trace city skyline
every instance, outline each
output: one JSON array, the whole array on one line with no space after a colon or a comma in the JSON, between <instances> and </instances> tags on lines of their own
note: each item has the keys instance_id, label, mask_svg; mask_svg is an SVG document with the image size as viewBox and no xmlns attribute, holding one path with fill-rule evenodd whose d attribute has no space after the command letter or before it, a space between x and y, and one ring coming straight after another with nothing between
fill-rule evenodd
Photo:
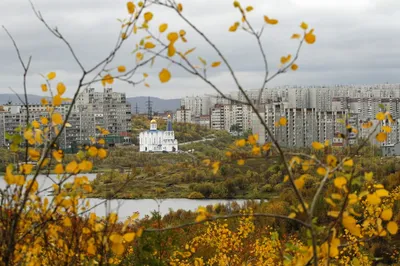
<instances>
[{"instance_id":1,"label":"city skyline","mask_svg":"<svg viewBox=\"0 0 400 266\"><path fill-rule=\"evenodd\" d=\"M290 39L291 34L299 31L299 24L304 20L316 30L317 42L311 47L307 47L300 53L299 70L277 78L271 85L316 85L398 83L397 73L400 65L397 59L399 40L391 37L400 31L400 22L396 19L400 3L392 0L384 1L336 1L332 3L308 0L288 1L274 1L251 2L256 8L249 16L258 28L263 23L262 15L270 15L279 19L278 25L266 29L264 41L271 67L278 66L280 56L294 52L296 42ZM57 3L47 0L38 0L33 2L52 27L57 26L77 51L85 65L90 66L109 50L119 29L116 19L125 15L124 1L103 0L99 1L72 1ZM67 96L71 96L77 77L78 68L71 58L65 46L51 35L37 19L32 12L29 2L5 0L0 3L0 24L4 25L14 36L24 57L33 56L32 71L28 78L28 93L40 95L40 85L42 81L39 74L54 70L67 86ZM227 55L238 74L244 87L250 89L260 87L262 64L251 38L242 32L232 33L226 29L240 16L232 6L232 1L219 1L210 6L199 0L192 1L182 0L186 15L208 35ZM134 88L126 84L115 82L115 91L127 93L127 97L147 95L166 99L192 95L198 92L213 93L202 81L188 76L175 68L171 68L173 78L170 83L162 84L158 81L156 70L167 63L157 62L153 72L149 69L151 89L140 85ZM0 53L3 63L0 67L0 91L4 93L10 92L8 86L21 93L21 70L11 43L4 31L0 35ZM225 67L210 71L210 77L225 92L232 91L233 86ZM210 61L218 59L198 38L188 31L189 45L196 46L198 54ZM179 29L179 24L176 19L169 22L171 28ZM154 27L160 23L155 10ZM126 48L123 52L130 55L131 49ZM274 41L268 40L268 35L274 35ZM129 61L130 57L126 56L120 62ZM23 21L17 14L25 14ZM101 37L85 38L92 35ZM219 25L215 27L215 20ZM101 88L100 83L95 86Z\"/></svg>"}]
</instances>

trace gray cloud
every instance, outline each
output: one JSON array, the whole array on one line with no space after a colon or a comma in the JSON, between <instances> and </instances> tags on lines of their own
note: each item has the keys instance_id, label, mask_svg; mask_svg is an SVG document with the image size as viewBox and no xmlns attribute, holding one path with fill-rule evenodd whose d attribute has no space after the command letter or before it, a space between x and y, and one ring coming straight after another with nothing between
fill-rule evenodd
<instances>
[{"instance_id":1,"label":"gray cloud","mask_svg":"<svg viewBox=\"0 0 400 266\"><path fill-rule=\"evenodd\" d=\"M275 26L266 26L263 37L264 46L267 52L269 65L271 72L279 67L279 58L289 53L294 54L298 41L289 39L292 33L300 32L299 25L303 20L313 27L317 36L317 41L313 46L305 45L298 62L300 70L282 75L271 82L270 86L299 84L304 85L364 83L398 83L399 69L400 23L398 19L400 2L396 0L359 0L347 1L343 0L329 1L305 0L276 0L262 1L251 1L256 9L248 15L255 28L259 29L263 24L263 14L279 19L279 24ZM65 0L61 1L37 0L33 2L51 26L56 26L70 42L86 67L92 66L106 55L114 45L120 28L116 19L126 17L125 0ZM68 87L75 88L80 74L79 69L64 44L50 34L32 12L29 1L21 0L2 0L0 4L0 24L5 25L15 38L24 57L33 56L32 68L29 77L29 93L40 94L40 85L42 80L38 73L46 73L52 70L57 71L58 78L66 83ZM231 0L206 1L202 0L182 0L184 7L184 14L222 50L237 73L242 85L247 88L259 88L263 75L263 62L254 39L244 32L231 33L226 30L236 21L241 20L238 11L233 8ZM157 77L160 68L169 66L168 62L158 59L153 68L147 68L139 73L149 72L151 88L147 88L142 85L134 87L117 81L114 86L114 90L126 92L128 96L148 95L169 98L213 92L203 81L189 75L177 67L171 66L173 77L168 84L160 84ZM168 10L154 8L155 17L151 25L156 29L160 23L168 22L171 30L186 29L189 43L178 47L183 50L198 47L189 58L198 64L198 54L210 62L219 60L216 53L178 17ZM4 32L0 32L0 93L9 93L8 86L21 93L21 69L10 41ZM225 66L215 69L211 69L209 73L210 79L226 93L236 88ZM132 65L134 58L130 53L134 48L135 40L140 36L133 36L117 57L114 65ZM102 85L96 83L95 87L100 90ZM242 0L243 5L250 2Z\"/></svg>"}]
</instances>

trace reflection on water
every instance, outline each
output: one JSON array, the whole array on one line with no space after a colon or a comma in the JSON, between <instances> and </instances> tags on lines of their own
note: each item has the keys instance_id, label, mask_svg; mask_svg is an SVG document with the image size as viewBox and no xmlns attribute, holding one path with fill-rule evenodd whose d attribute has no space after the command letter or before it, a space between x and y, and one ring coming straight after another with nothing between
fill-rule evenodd
<instances>
[{"instance_id":1,"label":"reflection on water","mask_svg":"<svg viewBox=\"0 0 400 266\"><path fill-rule=\"evenodd\" d=\"M194 211L200 206L213 205L218 203L225 204L235 201L240 204L244 204L245 200L231 200L215 199L205 200L183 199L170 199L156 200L152 199L112 200L106 202L102 199L92 198L90 200L90 206L94 206L100 203L102 203L91 211L94 212L99 216L104 216L106 213L106 209L112 212L116 212L119 214L119 218L123 220L136 212L139 212L141 218L152 213L151 212L159 210L162 215L166 214L171 210L176 210L181 209ZM44 175L39 175L37 179L39 186L39 191L43 190L51 186L53 183L52 179L57 180L56 175L51 175L48 177ZM7 187L3 177L0 177L0 189ZM96 178L96 174L85 174L90 181ZM50 201L51 196L48 197Z\"/></svg>"}]
</instances>

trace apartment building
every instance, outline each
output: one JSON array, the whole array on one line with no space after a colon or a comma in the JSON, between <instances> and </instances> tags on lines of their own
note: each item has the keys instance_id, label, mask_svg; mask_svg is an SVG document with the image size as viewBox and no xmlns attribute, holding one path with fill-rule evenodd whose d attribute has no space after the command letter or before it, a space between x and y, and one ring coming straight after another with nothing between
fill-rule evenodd
<instances>
[{"instance_id":1,"label":"apartment building","mask_svg":"<svg viewBox=\"0 0 400 266\"><path fill-rule=\"evenodd\" d=\"M93 89L85 89L78 97L75 105L65 104L55 107L55 111L61 114L64 120L69 113L68 123L71 124L63 130L58 139L58 144L64 148L70 148L76 144L89 142L90 137L94 137L100 133L95 128L99 126L105 128L113 135L128 135L131 131L131 113L130 104L126 102L126 98L124 93L117 93L108 88L101 92L97 92ZM0 112L0 145L7 146L5 135L15 133L15 129L22 128L25 126L27 118L26 106L13 104L2 105ZM49 114L49 107L37 104L28 105L29 115L29 121L31 122L35 120L39 121L41 117L46 117L50 119Z\"/></svg>"}]
</instances>

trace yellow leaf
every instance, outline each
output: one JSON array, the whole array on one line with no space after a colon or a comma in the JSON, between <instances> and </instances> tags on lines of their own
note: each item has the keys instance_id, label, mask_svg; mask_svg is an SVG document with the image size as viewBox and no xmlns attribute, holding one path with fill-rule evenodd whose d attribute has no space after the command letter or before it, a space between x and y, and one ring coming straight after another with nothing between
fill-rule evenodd
<instances>
[{"instance_id":1,"label":"yellow leaf","mask_svg":"<svg viewBox=\"0 0 400 266\"><path fill-rule=\"evenodd\" d=\"M43 92L47 92L48 90L48 88L46 84L41 84L41 88Z\"/></svg>"},{"instance_id":2,"label":"yellow leaf","mask_svg":"<svg viewBox=\"0 0 400 266\"><path fill-rule=\"evenodd\" d=\"M174 43L170 43L168 46L168 55L169 57L173 57L174 56L176 52L176 48L174 47Z\"/></svg>"},{"instance_id":3,"label":"yellow leaf","mask_svg":"<svg viewBox=\"0 0 400 266\"><path fill-rule=\"evenodd\" d=\"M133 241L135 237L135 233L131 232L132 233L128 233L124 234L123 239L127 242L129 243Z\"/></svg>"},{"instance_id":4,"label":"yellow leaf","mask_svg":"<svg viewBox=\"0 0 400 266\"><path fill-rule=\"evenodd\" d=\"M327 172L327 170L323 167L318 167L317 172L318 175L325 176Z\"/></svg>"},{"instance_id":5,"label":"yellow leaf","mask_svg":"<svg viewBox=\"0 0 400 266\"><path fill-rule=\"evenodd\" d=\"M118 69L118 72L122 73L126 71L126 67L121 65L122 66L118 66L117 71Z\"/></svg>"},{"instance_id":6,"label":"yellow leaf","mask_svg":"<svg viewBox=\"0 0 400 266\"><path fill-rule=\"evenodd\" d=\"M389 233L393 235L397 234L398 228L398 226L396 222L392 221L390 221L387 225L387 229Z\"/></svg>"},{"instance_id":7,"label":"yellow leaf","mask_svg":"<svg viewBox=\"0 0 400 266\"><path fill-rule=\"evenodd\" d=\"M169 43L173 43L176 42L179 38L179 37L178 33L174 32L170 32L167 36L167 39L171 42Z\"/></svg>"},{"instance_id":8,"label":"yellow leaf","mask_svg":"<svg viewBox=\"0 0 400 266\"><path fill-rule=\"evenodd\" d=\"M376 140L379 142L384 142L387 138L387 134L385 132L381 132L376 135Z\"/></svg>"},{"instance_id":9,"label":"yellow leaf","mask_svg":"<svg viewBox=\"0 0 400 266\"><path fill-rule=\"evenodd\" d=\"M338 200L342 199L342 196L340 194L336 193L332 193L331 198L332 196L332 199Z\"/></svg>"},{"instance_id":10,"label":"yellow leaf","mask_svg":"<svg viewBox=\"0 0 400 266\"><path fill-rule=\"evenodd\" d=\"M198 58L201 62L203 65L207 65L206 59L205 61L202 57L198 57Z\"/></svg>"},{"instance_id":11,"label":"yellow leaf","mask_svg":"<svg viewBox=\"0 0 400 266\"><path fill-rule=\"evenodd\" d=\"M111 234L110 238L111 242L118 244L123 242L123 237L121 235L114 233L112 234Z\"/></svg>"},{"instance_id":12,"label":"yellow leaf","mask_svg":"<svg viewBox=\"0 0 400 266\"><path fill-rule=\"evenodd\" d=\"M136 55L137 62L138 61L139 61L143 60L144 56L142 53L138 52Z\"/></svg>"},{"instance_id":13,"label":"yellow leaf","mask_svg":"<svg viewBox=\"0 0 400 266\"><path fill-rule=\"evenodd\" d=\"M219 62L213 62L211 66L215 68L216 67L220 66L221 62L217 61Z\"/></svg>"},{"instance_id":14,"label":"yellow leaf","mask_svg":"<svg viewBox=\"0 0 400 266\"><path fill-rule=\"evenodd\" d=\"M336 207L336 205L331 198L324 198L326 202L332 206L332 207Z\"/></svg>"},{"instance_id":15,"label":"yellow leaf","mask_svg":"<svg viewBox=\"0 0 400 266\"><path fill-rule=\"evenodd\" d=\"M47 99L46 98L42 98L41 101L42 106L43 105L47 105L48 103Z\"/></svg>"},{"instance_id":16,"label":"yellow leaf","mask_svg":"<svg viewBox=\"0 0 400 266\"><path fill-rule=\"evenodd\" d=\"M366 199L369 204L373 205L377 205L381 203L381 200L376 193L372 193L374 194L368 194Z\"/></svg>"},{"instance_id":17,"label":"yellow leaf","mask_svg":"<svg viewBox=\"0 0 400 266\"><path fill-rule=\"evenodd\" d=\"M159 78L162 83L165 83L169 81L171 77L171 75L168 69L164 68L163 68L161 72L159 74Z\"/></svg>"},{"instance_id":18,"label":"yellow leaf","mask_svg":"<svg viewBox=\"0 0 400 266\"><path fill-rule=\"evenodd\" d=\"M51 72L47 74L47 75L48 80L51 80L55 78L56 77L56 73L55 72Z\"/></svg>"},{"instance_id":19,"label":"yellow leaf","mask_svg":"<svg viewBox=\"0 0 400 266\"><path fill-rule=\"evenodd\" d=\"M114 78L109 74L108 74L103 77L101 83L102 81L102 83L104 87L107 83L109 84L113 84Z\"/></svg>"},{"instance_id":20,"label":"yellow leaf","mask_svg":"<svg viewBox=\"0 0 400 266\"><path fill-rule=\"evenodd\" d=\"M380 189L376 190L376 195L379 197L387 197L389 196L389 192L385 189Z\"/></svg>"},{"instance_id":21,"label":"yellow leaf","mask_svg":"<svg viewBox=\"0 0 400 266\"><path fill-rule=\"evenodd\" d=\"M303 177L301 177L299 178L295 180L294 179L294 183L297 189L300 190L304 187L305 182L305 178Z\"/></svg>"},{"instance_id":22,"label":"yellow leaf","mask_svg":"<svg viewBox=\"0 0 400 266\"><path fill-rule=\"evenodd\" d=\"M197 48L193 48L191 49L190 49L184 53L184 56L186 56L195 50Z\"/></svg>"},{"instance_id":23,"label":"yellow leaf","mask_svg":"<svg viewBox=\"0 0 400 266\"><path fill-rule=\"evenodd\" d=\"M307 42L305 43L311 44L315 43L316 39L316 37L313 33L314 30L312 30L314 29L310 30L310 32L306 33L304 40Z\"/></svg>"},{"instance_id":24,"label":"yellow leaf","mask_svg":"<svg viewBox=\"0 0 400 266\"><path fill-rule=\"evenodd\" d=\"M354 163L352 159L348 159L350 160L346 160L343 165L347 167L353 167Z\"/></svg>"},{"instance_id":25,"label":"yellow leaf","mask_svg":"<svg viewBox=\"0 0 400 266\"><path fill-rule=\"evenodd\" d=\"M91 255L96 255L96 249L94 245L90 243L88 246L87 251L88 254Z\"/></svg>"},{"instance_id":26,"label":"yellow leaf","mask_svg":"<svg viewBox=\"0 0 400 266\"><path fill-rule=\"evenodd\" d=\"M373 176L373 172L365 172L365 180L368 181L372 181Z\"/></svg>"},{"instance_id":27,"label":"yellow leaf","mask_svg":"<svg viewBox=\"0 0 400 266\"><path fill-rule=\"evenodd\" d=\"M62 174L64 173L64 169L62 164L57 164L54 169L55 174Z\"/></svg>"},{"instance_id":28,"label":"yellow leaf","mask_svg":"<svg viewBox=\"0 0 400 266\"><path fill-rule=\"evenodd\" d=\"M330 211L326 214L329 216L337 218L339 215L339 211Z\"/></svg>"},{"instance_id":29,"label":"yellow leaf","mask_svg":"<svg viewBox=\"0 0 400 266\"><path fill-rule=\"evenodd\" d=\"M32 164L23 164L20 168L22 174L28 175L32 172L33 166Z\"/></svg>"},{"instance_id":30,"label":"yellow leaf","mask_svg":"<svg viewBox=\"0 0 400 266\"><path fill-rule=\"evenodd\" d=\"M67 227L71 227L72 225L72 223L69 217L65 217L63 220L63 225Z\"/></svg>"},{"instance_id":31,"label":"yellow leaf","mask_svg":"<svg viewBox=\"0 0 400 266\"><path fill-rule=\"evenodd\" d=\"M382 218L382 220L388 221L392 218L393 214L392 209L386 209L384 210L383 210L380 217Z\"/></svg>"},{"instance_id":32,"label":"yellow leaf","mask_svg":"<svg viewBox=\"0 0 400 266\"><path fill-rule=\"evenodd\" d=\"M153 17L153 14L151 12L147 12L144 14L144 18L146 22L150 21Z\"/></svg>"},{"instance_id":33,"label":"yellow leaf","mask_svg":"<svg viewBox=\"0 0 400 266\"><path fill-rule=\"evenodd\" d=\"M280 62L283 64L285 64L290 61L291 57L290 53L288 56L284 57L285 56L281 57Z\"/></svg>"},{"instance_id":34,"label":"yellow leaf","mask_svg":"<svg viewBox=\"0 0 400 266\"><path fill-rule=\"evenodd\" d=\"M33 122L32 120L32 126L37 129L38 128L40 127L40 123L38 121L34 120Z\"/></svg>"},{"instance_id":35,"label":"yellow leaf","mask_svg":"<svg viewBox=\"0 0 400 266\"><path fill-rule=\"evenodd\" d=\"M53 113L52 116L52 120L53 124L58 125L62 123L63 121L61 114L57 113Z\"/></svg>"},{"instance_id":36,"label":"yellow leaf","mask_svg":"<svg viewBox=\"0 0 400 266\"><path fill-rule=\"evenodd\" d=\"M295 71L298 69L298 65L296 64L292 64L291 67L292 70Z\"/></svg>"},{"instance_id":37,"label":"yellow leaf","mask_svg":"<svg viewBox=\"0 0 400 266\"><path fill-rule=\"evenodd\" d=\"M111 246L111 250L117 255L122 255L124 253L125 249L123 244L119 243L113 243Z\"/></svg>"},{"instance_id":38,"label":"yellow leaf","mask_svg":"<svg viewBox=\"0 0 400 266\"><path fill-rule=\"evenodd\" d=\"M229 29L230 32L235 32L240 24L239 22L235 22Z\"/></svg>"},{"instance_id":39,"label":"yellow leaf","mask_svg":"<svg viewBox=\"0 0 400 266\"><path fill-rule=\"evenodd\" d=\"M159 28L159 32L162 33L166 31L168 27L168 24L164 23L160 25Z\"/></svg>"},{"instance_id":40,"label":"yellow leaf","mask_svg":"<svg viewBox=\"0 0 400 266\"><path fill-rule=\"evenodd\" d=\"M230 157L232 156L232 152L228 151L225 153L225 156Z\"/></svg>"},{"instance_id":41,"label":"yellow leaf","mask_svg":"<svg viewBox=\"0 0 400 266\"><path fill-rule=\"evenodd\" d=\"M334 179L334 184L338 189L342 189L343 186L347 184L347 179L344 177L338 177Z\"/></svg>"},{"instance_id":42,"label":"yellow leaf","mask_svg":"<svg viewBox=\"0 0 400 266\"><path fill-rule=\"evenodd\" d=\"M63 95L65 93L66 89L65 85L61 82L57 84L57 91L59 95Z\"/></svg>"},{"instance_id":43,"label":"yellow leaf","mask_svg":"<svg viewBox=\"0 0 400 266\"><path fill-rule=\"evenodd\" d=\"M324 145L322 143L318 142L312 142L312 147L317 150L323 149L324 147Z\"/></svg>"},{"instance_id":44,"label":"yellow leaf","mask_svg":"<svg viewBox=\"0 0 400 266\"><path fill-rule=\"evenodd\" d=\"M180 12L184 11L183 10L183 7L181 3L180 2L177 6L177 10Z\"/></svg>"},{"instance_id":45,"label":"yellow leaf","mask_svg":"<svg viewBox=\"0 0 400 266\"><path fill-rule=\"evenodd\" d=\"M281 117L279 120L279 124L282 126L286 126L287 122L287 121L286 117Z\"/></svg>"},{"instance_id":46,"label":"yellow leaf","mask_svg":"<svg viewBox=\"0 0 400 266\"><path fill-rule=\"evenodd\" d=\"M294 34L290 37L293 39L299 39L301 37L300 34Z\"/></svg>"},{"instance_id":47,"label":"yellow leaf","mask_svg":"<svg viewBox=\"0 0 400 266\"><path fill-rule=\"evenodd\" d=\"M240 167L241 166L245 164L245 160L243 159L239 159L238 161L237 159L237 163Z\"/></svg>"},{"instance_id":48,"label":"yellow leaf","mask_svg":"<svg viewBox=\"0 0 400 266\"><path fill-rule=\"evenodd\" d=\"M127 6L128 12L129 14L133 14L135 10L135 6L133 2L127 2Z\"/></svg>"},{"instance_id":49,"label":"yellow leaf","mask_svg":"<svg viewBox=\"0 0 400 266\"><path fill-rule=\"evenodd\" d=\"M33 148L28 148L28 153L30 157L33 161L38 161L40 158L40 151L37 150Z\"/></svg>"},{"instance_id":50,"label":"yellow leaf","mask_svg":"<svg viewBox=\"0 0 400 266\"><path fill-rule=\"evenodd\" d=\"M69 173L76 173L80 170L79 169L78 165L76 161L73 161L69 163L66 167L66 171Z\"/></svg>"},{"instance_id":51,"label":"yellow leaf","mask_svg":"<svg viewBox=\"0 0 400 266\"><path fill-rule=\"evenodd\" d=\"M268 16L264 16L264 19L267 24L269 24L274 25L278 23L278 20L274 19L270 19Z\"/></svg>"},{"instance_id":52,"label":"yellow leaf","mask_svg":"<svg viewBox=\"0 0 400 266\"><path fill-rule=\"evenodd\" d=\"M156 47L152 42L147 42L144 44L144 48L147 49L152 49Z\"/></svg>"},{"instance_id":53,"label":"yellow leaf","mask_svg":"<svg viewBox=\"0 0 400 266\"><path fill-rule=\"evenodd\" d=\"M308 28L308 24L307 24L304 22L302 22L300 26L303 30L307 30Z\"/></svg>"},{"instance_id":54,"label":"yellow leaf","mask_svg":"<svg viewBox=\"0 0 400 266\"><path fill-rule=\"evenodd\" d=\"M285 175L283 181L285 183L289 180L289 176L287 175Z\"/></svg>"},{"instance_id":55,"label":"yellow leaf","mask_svg":"<svg viewBox=\"0 0 400 266\"><path fill-rule=\"evenodd\" d=\"M62 150L54 150L52 154L55 159L57 162L61 162L63 157L63 153Z\"/></svg>"},{"instance_id":56,"label":"yellow leaf","mask_svg":"<svg viewBox=\"0 0 400 266\"><path fill-rule=\"evenodd\" d=\"M343 216L342 222L343 226L350 231L350 233L356 236L360 236L361 235L360 226L359 228L356 224L356 220L351 216L345 216L344 218Z\"/></svg>"},{"instance_id":57,"label":"yellow leaf","mask_svg":"<svg viewBox=\"0 0 400 266\"><path fill-rule=\"evenodd\" d=\"M62 103L62 99L60 95L58 94L54 96L53 99L53 105L56 106L60 106Z\"/></svg>"},{"instance_id":58,"label":"yellow leaf","mask_svg":"<svg viewBox=\"0 0 400 266\"><path fill-rule=\"evenodd\" d=\"M244 139L239 139L241 140L236 140L235 143L236 146L241 147L245 146L246 144L246 140Z\"/></svg>"},{"instance_id":59,"label":"yellow leaf","mask_svg":"<svg viewBox=\"0 0 400 266\"><path fill-rule=\"evenodd\" d=\"M382 128L381 128L383 132L390 133L392 130L390 126L382 126Z\"/></svg>"},{"instance_id":60,"label":"yellow leaf","mask_svg":"<svg viewBox=\"0 0 400 266\"><path fill-rule=\"evenodd\" d=\"M380 112L376 114L376 119L381 121L385 119L385 114L382 112Z\"/></svg>"},{"instance_id":61,"label":"yellow leaf","mask_svg":"<svg viewBox=\"0 0 400 266\"><path fill-rule=\"evenodd\" d=\"M45 117L41 117L40 119L42 124L45 125L49 124L48 123L48 119Z\"/></svg>"},{"instance_id":62,"label":"yellow leaf","mask_svg":"<svg viewBox=\"0 0 400 266\"><path fill-rule=\"evenodd\" d=\"M95 231L98 232L102 231L104 229L104 225L100 223L96 223L95 226Z\"/></svg>"},{"instance_id":63,"label":"yellow leaf","mask_svg":"<svg viewBox=\"0 0 400 266\"><path fill-rule=\"evenodd\" d=\"M254 9L253 8L252 6L248 6L247 8L246 6L246 11L249 12L250 12Z\"/></svg>"},{"instance_id":64,"label":"yellow leaf","mask_svg":"<svg viewBox=\"0 0 400 266\"><path fill-rule=\"evenodd\" d=\"M270 149L272 145L272 143L268 143L264 144L262 148L264 150L262 151L266 151L270 150Z\"/></svg>"},{"instance_id":65,"label":"yellow leaf","mask_svg":"<svg viewBox=\"0 0 400 266\"><path fill-rule=\"evenodd\" d=\"M261 148L257 146L254 146L252 149L252 154L255 155L259 155L261 152Z\"/></svg>"},{"instance_id":66,"label":"yellow leaf","mask_svg":"<svg viewBox=\"0 0 400 266\"><path fill-rule=\"evenodd\" d=\"M327 158L326 161L329 166L331 166L335 167L337 164L337 159L334 155L330 154L326 156L328 157Z\"/></svg>"},{"instance_id":67,"label":"yellow leaf","mask_svg":"<svg viewBox=\"0 0 400 266\"><path fill-rule=\"evenodd\" d=\"M104 159L107 155L107 153L105 149L101 148L97 150L99 151L98 152L97 154L100 159Z\"/></svg>"},{"instance_id":68,"label":"yellow leaf","mask_svg":"<svg viewBox=\"0 0 400 266\"><path fill-rule=\"evenodd\" d=\"M296 213L293 212L289 214L288 217L293 219L294 218L296 217Z\"/></svg>"}]
</instances>

